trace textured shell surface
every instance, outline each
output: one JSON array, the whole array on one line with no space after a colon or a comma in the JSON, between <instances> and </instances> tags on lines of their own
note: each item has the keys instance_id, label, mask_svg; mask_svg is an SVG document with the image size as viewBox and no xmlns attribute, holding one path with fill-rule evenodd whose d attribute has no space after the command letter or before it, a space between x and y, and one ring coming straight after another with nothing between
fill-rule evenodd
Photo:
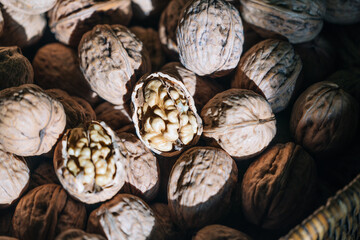
<instances>
[{"instance_id":1,"label":"textured shell surface","mask_svg":"<svg viewBox=\"0 0 360 240\"><path fill-rule=\"evenodd\" d=\"M251 238L245 234L235 229L223 225L213 224L215 225L210 225L203 228L198 231L194 237L193 240L216 240L220 239L235 240L251 240Z\"/></svg>"},{"instance_id":2,"label":"textured shell surface","mask_svg":"<svg viewBox=\"0 0 360 240\"><path fill-rule=\"evenodd\" d=\"M360 21L360 0L326 0L326 11L325 20L333 23L342 24L351 24L356 23Z\"/></svg>"},{"instance_id":3,"label":"textured shell surface","mask_svg":"<svg viewBox=\"0 0 360 240\"><path fill-rule=\"evenodd\" d=\"M55 5L57 1L55 0L1 0L0 2L6 6L7 6L19 12L26 13L24 14L34 15L43 13L49 10Z\"/></svg>"}]
</instances>

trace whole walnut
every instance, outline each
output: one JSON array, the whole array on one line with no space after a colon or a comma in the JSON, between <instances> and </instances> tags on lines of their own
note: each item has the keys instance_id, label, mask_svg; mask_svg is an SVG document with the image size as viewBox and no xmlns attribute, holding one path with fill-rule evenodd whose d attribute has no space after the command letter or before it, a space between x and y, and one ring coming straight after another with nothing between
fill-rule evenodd
<instances>
[{"instance_id":1,"label":"whole walnut","mask_svg":"<svg viewBox=\"0 0 360 240\"><path fill-rule=\"evenodd\" d=\"M251 240L251 238L245 234L235 229L226 226L220 225L209 225L199 230L193 238L193 240L217 240L221 239L234 240Z\"/></svg>"},{"instance_id":2,"label":"whole walnut","mask_svg":"<svg viewBox=\"0 0 360 240\"><path fill-rule=\"evenodd\" d=\"M57 2L53 9L48 13L49 19L49 26L51 30L55 35L55 38L62 43L75 47L77 47L82 36L84 34L98 24L117 24L128 25L132 17L131 0L75 0L63 0Z\"/></svg>"},{"instance_id":3,"label":"whole walnut","mask_svg":"<svg viewBox=\"0 0 360 240\"><path fill-rule=\"evenodd\" d=\"M86 222L86 210L84 205L72 199L61 186L54 184L45 184L34 189L21 198L16 208L12 221L12 225L15 237L22 239L52 240L59 234L67 229L74 228L84 229Z\"/></svg>"},{"instance_id":4,"label":"whole walnut","mask_svg":"<svg viewBox=\"0 0 360 240\"><path fill-rule=\"evenodd\" d=\"M157 230L155 231L156 235L153 239L162 240L177 240L184 239L183 236L184 235L176 226L171 217L170 211L168 205L163 203L155 203L151 205L150 206L154 213L157 223L156 228L157 226Z\"/></svg>"},{"instance_id":5,"label":"whole walnut","mask_svg":"<svg viewBox=\"0 0 360 240\"><path fill-rule=\"evenodd\" d=\"M63 232L54 239L57 240L107 240L103 236L95 234L91 234L87 233L80 229L69 229Z\"/></svg>"},{"instance_id":6,"label":"whole walnut","mask_svg":"<svg viewBox=\"0 0 360 240\"><path fill-rule=\"evenodd\" d=\"M337 24L353 24L359 22L360 22L360 1L358 0L326 0L326 12L325 17L324 17L326 21Z\"/></svg>"},{"instance_id":7,"label":"whole walnut","mask_svg":"<svg viewBox=\"0 0 360 240\"><path fill-rule=\"evenodd\" d=\"M162 12L162 11L166 6L170 0L131 0L132 2L133 11L134 15L134 18L139 20L143 20L146 18L153 17L157 15Z\"/></svg>"},{"instance_id":8,"label":"whole walnut","mask_svg":"<svg viewBox=\"0 0 360 240\"><path fill-rule=\"evenodd\" d=\"M240 10L243 20L256 27L254 29L261 35L265 37L269 37L275 34L279 34L287 38L292 43L300 43L309 41L315 38L321 30L323 25L323 18L325 14L326 6L324 0L288 0L284 1L274 0L240 0L241 4Z\"/></svg>"},{"instance_id":9,"label":"whole walnut","mask_svg":"<svg viewBox=\"0 0 360 240\"><path fill-rule=\"evenodd\" d=\"M44 13L49 10L55 5L56 1L57 0L1 0L1 3L7 7L19 12L30 15L34 15Z\"/></svg>"},{"instance_id":10,"label":"whole walnut","mask_svg":"<svg viewBox=\"0 0 360 240\"><path fill-rule=\"evenodd\" d=\"M359 117L359 108L358 104L354 98L343 90L335 83L323 81L312 85L302 93L296 101L293 107L290 122L290 130L296 142L312 153L326 154L330 154L339 150L343 150L346 146L350 144L355 136Z\"/></svg>"},{"instance_id":11,"label":"whole walnut","mask_svg":"<svg viewBox=\"0 0 360 240\"><path fill-rule=\"evenodd\" d=\"M38 186L52 183L61 185L56 175L52 162L46 161L45 161L35 168L35 169L31 171L29 189L32 189L38 187Z\"/></svg>"},{"instance_id":12,"label":"whole walnut","mask_svg":"<svg viewBox=\"0 0 360 240\"><path fill-rule=\"evenodd\" d=\"M214 96L203 108L201 112L201 116L204 122L204 126L203 135L212 145L219 146L237 160L247 159L257 155L265 149L274 137L276 133L276 121L270 105L262 96L250 90L238 89L230 89Z\"/></svg>"},{"instance_id":13,"label":"whole walnut","mask_svg":"<svg viewBox=\"0 0 360 240\"><path fill-rule=\"evenodd\" d=\"M23 56L20 48L15 46L10 47L0 47L0 90L11 87L19 86L23 84L33 83L34 75L33 67L27 58Z\"/></svg>"},{"instance_id":14,"label":"whole walnut","mask_svg":"<svg viewBox=\"0 0 360 240\"><path fill-rule=\"evenodd\" d=\"M250 89L264 96L270 104L273 112L276 113L284 110L287 106L293 94L296 82L302 68L302 63L300 57L295 53L294 49L290 43L284 41L269 39L261 42L255 45L242 56L235 75L231 85L234 88Z\"/></svg>"},{"instance_id":15,"label":"whole walnut","mask_svg":"<svg viewBox=\"0 0 360 240\"><path fill-rule=\"evenodd\" d=\"M24 158L8 153L0 149L0 177L1 175L0 182L0 208L7 207L11 205L24 193L28 186L30 177L30 171L24 159Z\"/></svg>"},{"instance_id":16,"label":"whole walnut","mask_svg":"<svg viewBox=\"0 0 360 240\"><path fill-rule=\"evenodd\" d=\"M48 95L38 86L31 84L26 84L18 87L8 88L0 91L0 130L0 143L6 151L21 156L28 156L39 155L49 152L55 143L64 130L66 122L66 115L62 104Z\"/></svg>"},{"instance_id":17,"label":"whole walnut","mask_svg":"<svg viewBox=\"0 0 360 240\"><path fill-rule=\"evenodd\" d=\"M223 0L195 0L189 2L184 8L179 21L177 29L177 43L179 50L180 61L185 67L200 76L207 75L213 77L220 77L226 75L237 66L241 56L244 39L242 22L238 10L231 4Z\"/></svg>"},{"instance_id":18,"label":"whole walnut","mask_svg":"<svg viewBox=\"0 0 360 240\"><path fill-rule=\"evenodd\" d=\"M3 209L0 208L0 236L12 236L12 223L11 223L13 215L15 210L15 206L14 205Z\"/></svg>"},{"instance_id":19,"label":"whole walnut","mask_svg":"<svg viewBox=\"0 0 360 240\"><path fill-rule=\"evenodd\" d=\"M42 87L44 89L50 89L57 88L65 91L72 96L78 96L87 100L90 104L95 105L100 99L91 89L89 84L84 77L80 69L78 56L76 50L59 43L50 43L42 47L37 51L32 63L34 68L35 79L35 83Z\"/></svg>"},{"instance_id":20,"label":"whole walnut","mask_svg":"<svg viewBox=\"0 0 360 240\"><path fill-rule=\"evenodd\" d=\"M90 84L92 89L101 97L113 104L120 105L125 103L130 100L130 95L133 87L138 78L151 69L149 56L141 41L138 40L134 34L129 31L126 27L119 25L97 25L90 31L84 34L79 45L80 68L86 79Z\"/></svg>"},{"instance_id":21,"label":"whole walnut","mask_svg":"<svg viewBox=\"0 0 360 240\"><path fill-rule=\"evenodd\" d=\"M247 220L252 223L267 229L285 229L299 222L311 207L315 191L316 181L316 168L315 163L311 156L300 146L290 142L285 144L276 144L258 157L250 166L247 170L243 178L242 185L242 206L243 212Z\"/></svg>"},{"instance_id":22,"label":"whole walnut","mask_svg":"<svg viewBox=\"0 0 360 240\"><path fill-rule=\"evenodd\" d=\"M340 70L338 71L329 76L326 80L327 81L333 82L351 95L360 103L360 69L356 68L350 68L352 69Z\"/></svg>"},{"instance_id":23,"label":"whole walnut","mask_svg":"<svg viewBox=\"0 0 360 240\"><path fill-rule=\"evenodd\" d=\"M182 229L192 229L202 227L214 222L225 216L230 208L231 200L231 195L237 183L238 170L235 161L224 151L220 149L211 147L194 147L183 153L176 162L172 169L168 185L168 203L170 211L175 223Z\"/></svg>"},{"instance_id":24,"label":"whole walnut","mask_svg":"<svg viewBox=\"0 0 360 240\"><path fill-rule=\"evenodd\" d=\"M131 110L130 109L126 109L127 105L114 105L108 102L104 102L95 108L95 112L98 120L101 120L105 122L110 127L115 130L118 130L125 126L129 125L133 125L132 119L130 114Z\"/></svg>"}]
</instances>

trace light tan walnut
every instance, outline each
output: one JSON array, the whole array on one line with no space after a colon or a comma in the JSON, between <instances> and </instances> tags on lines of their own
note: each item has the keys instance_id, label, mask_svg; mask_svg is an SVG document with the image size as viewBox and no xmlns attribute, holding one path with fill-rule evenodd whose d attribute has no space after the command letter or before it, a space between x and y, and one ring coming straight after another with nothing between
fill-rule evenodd
<instances>
[{"instance_id":1,"label":"light tan walnut","mask_svg":"<svg viewBox=\"0 0 360 240\"><path fill-rule=\"evenodd\" d=\"M44 13L52 8L56 4L56 0L1 0L1 3L8 7L13 9L16 11L24 13L24 14L33 15Z\"/></svg>"}]
</instances>

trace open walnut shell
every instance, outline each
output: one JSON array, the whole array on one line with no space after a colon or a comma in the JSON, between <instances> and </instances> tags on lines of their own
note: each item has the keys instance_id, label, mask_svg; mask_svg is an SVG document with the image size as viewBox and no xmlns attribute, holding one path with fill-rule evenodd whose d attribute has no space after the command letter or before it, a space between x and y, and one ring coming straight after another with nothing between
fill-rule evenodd
<instances>
[{"instance_id":1,"label":"open walnut shell","mask_svg":"<svg viewBox=\"0 0 360 240\"><path fill-rule=\"evenodd\" d=\"M135 126L136 132L141 141L150 149L157 154L165 156L173 156L178 154L185 148L196 144L198 141L202 132L202 121L197 112L194 101L192 97L182 82L171 76L165 73L157 72L142 77L135 86L132 95L132 106L133 114L132 118Z\"/></svg>"},{"instance_id":2,"label":"open walnut shell","mask_svg":"<svg viewBox=\"0 0 360 240\"><path fill-rule=\"evenodd\" d=\"M98 203L112 198L123 186L125 181L125 160L119 151L115 133L103 122L92 121L88 126L69 129L64 135L56 147L54 157L54 166L57 177L62 185L75 199L88 204Z\"/></svg>"}]
</instances>

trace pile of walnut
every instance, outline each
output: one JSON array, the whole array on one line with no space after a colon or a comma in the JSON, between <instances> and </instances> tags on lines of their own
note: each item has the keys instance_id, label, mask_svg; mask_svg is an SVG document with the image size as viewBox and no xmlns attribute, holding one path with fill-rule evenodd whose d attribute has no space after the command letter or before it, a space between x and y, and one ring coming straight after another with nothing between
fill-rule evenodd
<instances>
[{"instance_id":1,"label":"pile of walnut","mask_svg":"<svg viewBox=\"0 0 360 240\"><path fill-rule=\"evenodd\" d=\"M158 240L189 239L279 239L360 172L359 145L360 59L360 4L358 0L297 0L291 1L227 0L0 0L0 239L40 240L65 239L154 239ZM339 169L336 173L325 169Z\"/></svg>"}]
</instances>

